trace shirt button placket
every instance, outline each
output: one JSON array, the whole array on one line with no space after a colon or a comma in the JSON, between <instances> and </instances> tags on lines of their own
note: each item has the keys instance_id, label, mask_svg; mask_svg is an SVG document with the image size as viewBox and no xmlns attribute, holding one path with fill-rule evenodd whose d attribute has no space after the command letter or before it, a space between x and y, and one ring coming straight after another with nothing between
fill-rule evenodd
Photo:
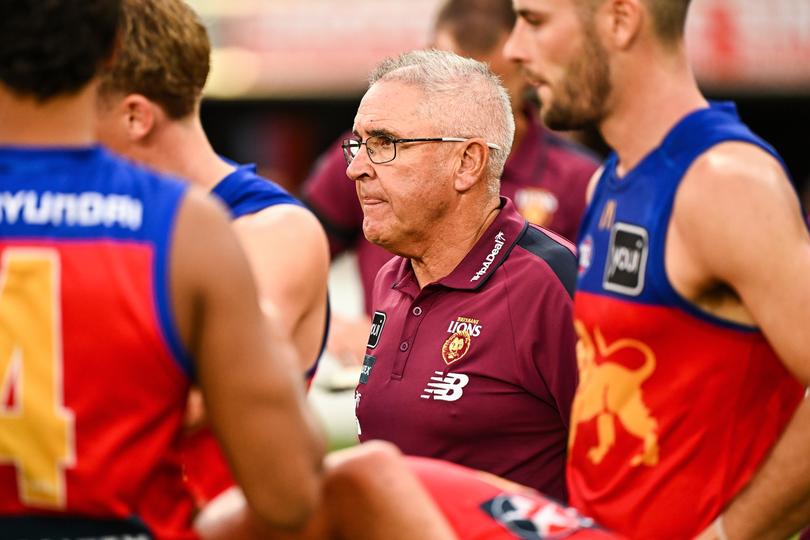
<instances>
[{"instance_id":1,"label":"shirt button placket","mask_svg":"<svg viewBox=\"0 0 810 540\"><path fill-rule=\"evenodd\" d=\"M412 305L407 313L404 327L400 337L399 350L392 368L392 379L401 379L410 354L411 348L416 345L415 341L418 328L423 321L422 315L427 313L424 303L426 299L425 294L420 294L419 297L414 299L414 303L419 303L423 305ZM431 301L427 299L428 307Z\"/></svg>"}]
</instances>

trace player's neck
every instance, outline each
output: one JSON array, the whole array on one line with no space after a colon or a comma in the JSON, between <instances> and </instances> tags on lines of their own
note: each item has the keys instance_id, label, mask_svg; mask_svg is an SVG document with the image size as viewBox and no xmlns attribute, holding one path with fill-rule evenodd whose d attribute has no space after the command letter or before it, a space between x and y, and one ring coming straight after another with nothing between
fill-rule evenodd
<instances>
[{"instance_id":1,"label":"player's neck","mask_svg":"<svg viewBox=\"0 0 810 540\"><path fill-rule=\"evenodd\" d=\"M235 170L235 167L222 160L214 150L205 134L198 116L195 115L187 119L172 121L164 128L160 141L154 141L155 159L153 166L163 172L180 177L205 190L210 190L226 176Z\"/></svg>"},{"instance_id":2,"label":"player's neck","mask_svg":"<svg viewBox=\"0 0 810 540\"><path fill-rule=\"evenodd\" d=\"M599 127L607 144L617 152L619 159L619 174L623 175L634 168L647 155L659 145L675 124L691 112L707 106L707 102L700 92L685 55L673 55L664 58L658 57L645 60L637 69L627 70L628 75L615 85L613 102L609 114Z\"/></svg>"},{"instance_id":3,"label":"player's neck","mask_svg":"<svg viewBox=\"0 0 810 540\"><path fill-rule=\"evenodd\" d=\"M7 87L0 85L0 145L25 146L45 146L78 147L89 146L95 143L95 82L85 87L77 93L66 96L59 96L42 103L31 97L21 97L10 92Z\"/></svg>"}]
</instances>

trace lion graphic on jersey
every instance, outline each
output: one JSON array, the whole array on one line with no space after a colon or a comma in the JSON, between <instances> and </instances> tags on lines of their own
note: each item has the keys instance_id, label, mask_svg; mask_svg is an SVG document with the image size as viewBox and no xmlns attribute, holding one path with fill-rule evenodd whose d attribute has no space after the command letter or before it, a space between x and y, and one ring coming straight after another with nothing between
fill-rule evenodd
<instances>
[{"instance_id":1,"label":"lion graphic on jersey","mask_svg":"<svg viewBox=\"0 0 810 540\"><path fill-rule=\"evenodd\" d=\"M572 406L572 427L570 431L569 448L573 448L578 424L597 418L598 445L587 451L587 458L594 464L599 464L615 443L615 432L614 417L630 433L643 441L642 451L631 459L631 466L645 465L654 466L659 462L658 423L644 403L640 385L655 372L656 363L655 355L649 346L637 340L624 338L607 345L599 328L595 328L592 339L583 323L577 319L575 326L579 339L577 345L577 357L580 376L579 387ZM627 348L640 352L644 359L643 365L635 370L614 362L606 361L614 354ZM602 361L596 362L597 352Z\"/></svg>"}]
</instances>

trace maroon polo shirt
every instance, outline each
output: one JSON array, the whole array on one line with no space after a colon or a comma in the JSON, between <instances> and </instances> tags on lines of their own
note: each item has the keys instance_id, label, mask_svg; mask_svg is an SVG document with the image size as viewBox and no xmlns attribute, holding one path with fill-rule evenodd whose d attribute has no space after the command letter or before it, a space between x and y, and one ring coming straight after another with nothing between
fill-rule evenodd
<instances>
[{"instance_id":1,"label":"maroon polo shirt","mask_svg":"<svg viewBox=\"0 0 810 540\"><path fill-rule=\"evenodd\" d=\"M531 222L550 229L573 241L576 237L580 219L584 211L587 184L598 165L597 157L585 148L567 141L543 128L536 119L536 110L526 110L528 126L520 145L512 149L501 179L501 194L514 201L520 213ZM347 249L356 249L367 313L371 313L371 289L378 271L392 256L389 252L365 240L362 230L363 215L356 193L354 183L346 177L346 166L339 140L318 162L313 173L305 182L301 198L320 219L327 232L333 257ZM346 133L340 139L350 137L352 133Z\"/></svg>"},{"instance_id":2,"label":"maroon polo shirt","mask_svg":"<svg viewBox=\"0 0 810 540\"><path fill-rule=\"evenodd\" d=\"M577 263L570 244L554 234L528 224L508 199L501 197L502 208L494 222L450 275L420 290L409 260L396 256L381 269L374 286L374 316L362 373L356 392L356 410L360 440L383 439L393 442L406 454L439 458L484 471L530 486L560 500L566 500L565 467L569 414L577 380L571 298L576 279Z\"/></svg>"}]
</instances>

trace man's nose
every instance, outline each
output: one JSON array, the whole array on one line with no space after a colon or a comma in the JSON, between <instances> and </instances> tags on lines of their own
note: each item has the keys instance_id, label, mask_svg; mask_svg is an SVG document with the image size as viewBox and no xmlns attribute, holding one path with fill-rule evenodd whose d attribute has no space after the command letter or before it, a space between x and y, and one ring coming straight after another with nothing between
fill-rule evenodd
<instances>
[{"instance_id":1,"label":"man's nose","mask_svg":"<svg viewBox=\"0 0 810 540\"><path fill-rule=\"evenodd\" d=\"M362 146L347 167L346 173L348 178L353 181L357 181L369 177L373 174L373 167L365 147L366 146Z\"/></svg>"}]
</instances>

